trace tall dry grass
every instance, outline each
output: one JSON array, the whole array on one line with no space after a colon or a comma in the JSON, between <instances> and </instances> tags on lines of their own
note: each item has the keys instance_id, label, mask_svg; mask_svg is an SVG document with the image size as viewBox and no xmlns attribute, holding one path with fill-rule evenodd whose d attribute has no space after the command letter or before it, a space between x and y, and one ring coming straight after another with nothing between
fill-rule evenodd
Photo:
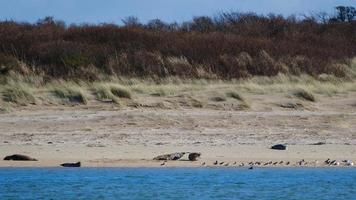
<instances>
[{"instance_id":1,"label":"tall dry grass","mask_svg":"<svg viewBox=\"0 0 356 200\"><path fill-rule=\"evenodd\" d=\"M68 84L64 85L58 86L56 86L51 89L51 92L57 97L63 100L67 103L82 104L86 104L88 103L88 99L86 94L85 94L84 90L76 86Z\"/></svg>"},{"instance_id":2,"label":"tall dry grass","mask_svg":"<svg viewBox=\"0 0 356 200\"><path fill-rule=\"evenodd\" d=\"M119 105L134 104L139 104L138 100L156 99L156 101L178 99L185 96L190 98L183 100L196 107L204 107L206 104L223 102L237 104L249 109L253 104L249 96L254 94L269 95L279 94L292 95L312 102L317 101L319 96L333 96L339 94L346 94L350 92L356 92L356 81L352 77L355 70L355 59L346 66L350 72L350 77L341 78L328 74L322 74L316 77L304 74L297 76L281 74L272 77L266 76L256 76L243 79L220 80L218 79L183 79L179 77L169 77L160 79L148 78L147 79L109 76L102 81L90 82L57 80L59 81L44 81L46 77L34 76L31 78L18 74L7 77L5 81L0 86L1 107L14 104L18 105L39 104L46 101L52 101L52 99L45 100L49 97L54 97L54 101L71 104L86 104L92 101L110 101Z\"/></svg>"},{"instance_id":3,"label":"tall dry grass","mask_svg":"<svg viewBox=\"0 0 356 200\"><path fill-rule=\"evenodd\" d=\"M34 90L30 87L28 85L22 84L18 84L20 85L8 85L2 88L1 92L3 101L20 105L36 104L36 99L33 93L34 93Z\"/></svg>"}]
</instances>

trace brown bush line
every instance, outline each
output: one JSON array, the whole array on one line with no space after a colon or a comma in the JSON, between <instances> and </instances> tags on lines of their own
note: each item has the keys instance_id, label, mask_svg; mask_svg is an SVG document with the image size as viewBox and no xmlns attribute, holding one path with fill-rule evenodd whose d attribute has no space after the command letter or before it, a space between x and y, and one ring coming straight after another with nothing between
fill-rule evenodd
<instances>
[{"instance_id":1,"label":"brown bush line","mask_svg":"<svg viewBox=\"0 0 356 200\"><path fill-rule=\"evenodd\" d=\"M205 78L214 77L226 79L241 78L257 75L272 76L282 73L318 75L323 74L331 74L341 77L346 75L342 65L347 64L348 60L356 56L356 22L326 22L322 23L315 19L307 18L298 20L292 17L286 18L279 16L262 16L254 14L241 14L234 18L224 13L214 19L208 17L196 18L192 21L174 25L170 24L142 24L122 26L111 24L65 26L62 22L46 18L34 24L6 21L0 21L0 73L5 75L10 71L18 71L24 67L19 68L16 63L23 63L33 72L43 74L51 78L79 79L92 80L98 79L100 74L105 74L121 76L156 77L180 76L186 78Z\"/></svg>"}]
</instances>

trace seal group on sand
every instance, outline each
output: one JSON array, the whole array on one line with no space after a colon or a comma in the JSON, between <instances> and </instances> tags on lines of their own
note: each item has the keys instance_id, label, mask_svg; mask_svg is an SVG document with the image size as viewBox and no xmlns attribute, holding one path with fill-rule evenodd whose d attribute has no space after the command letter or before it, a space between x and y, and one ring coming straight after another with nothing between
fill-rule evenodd
<instances>
[{"instance_id":1,"label":"seal group on sand","mask_svg":"<svg viewBox=\"0 0 356 200\"><path fill-rule=\"evenodd\" d=\"M176 152L176 153L160 155L152 159L155 160L174 160L172 161L179 160L183 160L183 156L187 154L188 154L188 160L191 161L197 161L197 157L198 159L201 155L201 153L191 152Z\"/></svg>"}]
</instances>

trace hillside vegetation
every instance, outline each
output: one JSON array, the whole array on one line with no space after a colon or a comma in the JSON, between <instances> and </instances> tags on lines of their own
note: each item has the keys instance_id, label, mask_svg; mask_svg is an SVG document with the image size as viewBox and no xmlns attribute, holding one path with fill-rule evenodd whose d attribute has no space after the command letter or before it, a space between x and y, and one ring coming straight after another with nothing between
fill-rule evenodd
<instances>
[{"instance_id":1,"label":"hillside vegetation","mask_svg":"<svg viewBox=\"0 0 356 200\"><path fill-rule=\"evenodd\" d=\"M141 24L135 17L130 17L124 20L124 25L110 24L81 24L67 25L50 17L44 18L33 24L13 21L0 21L0 76L7 76L12 73L19 74L26 76L33 75L43 77L44 81L59 79L92 81L102 79L107 76L126 77L147 77L158 79L174 76L186 79L233 79L248 78L256 75L261 76L274 76L280 73L284 74L295 75L307 74L314 77L325 74L349 78L352 64L351 59L356 56L356 21L351 20L320 17L308 17L298 18L293 16L285 17L278 15L272 15L265 16L252 13L222 13L214 17L196 17L188 22L168 24L157 19L150 21L146 24Z\"/></svg>"}]
</instances>

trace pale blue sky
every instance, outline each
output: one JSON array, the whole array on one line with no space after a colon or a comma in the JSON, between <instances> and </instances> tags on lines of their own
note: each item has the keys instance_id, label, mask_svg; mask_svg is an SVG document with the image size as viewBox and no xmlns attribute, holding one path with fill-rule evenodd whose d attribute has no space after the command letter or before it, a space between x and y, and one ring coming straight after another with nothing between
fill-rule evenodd
<instances>
[{"instance_id":1,"label":"pale blue sky","mask_svg":"<svg viewBox=\"0 0 356 200\"><path fill-rule=\"evenodd\" d=\"M22 21L34 22L45 16L53 16L57 19L61 19L69 23L78 23L85 22L94 23L107 22L120 23L122 19L128 16L137 16L143 23L150 19L159 18L168 22L190 20L193 16L208 15L214 15L221 11L242 11L244 12L251 11L263 14L271 13L271 12L285 15L296 14L309 14L322 11L333 13L333 8L338 5L343 5L356 6L356 0L0 0L0 20L11 19Z\"/></svg>"}]
</instances>

